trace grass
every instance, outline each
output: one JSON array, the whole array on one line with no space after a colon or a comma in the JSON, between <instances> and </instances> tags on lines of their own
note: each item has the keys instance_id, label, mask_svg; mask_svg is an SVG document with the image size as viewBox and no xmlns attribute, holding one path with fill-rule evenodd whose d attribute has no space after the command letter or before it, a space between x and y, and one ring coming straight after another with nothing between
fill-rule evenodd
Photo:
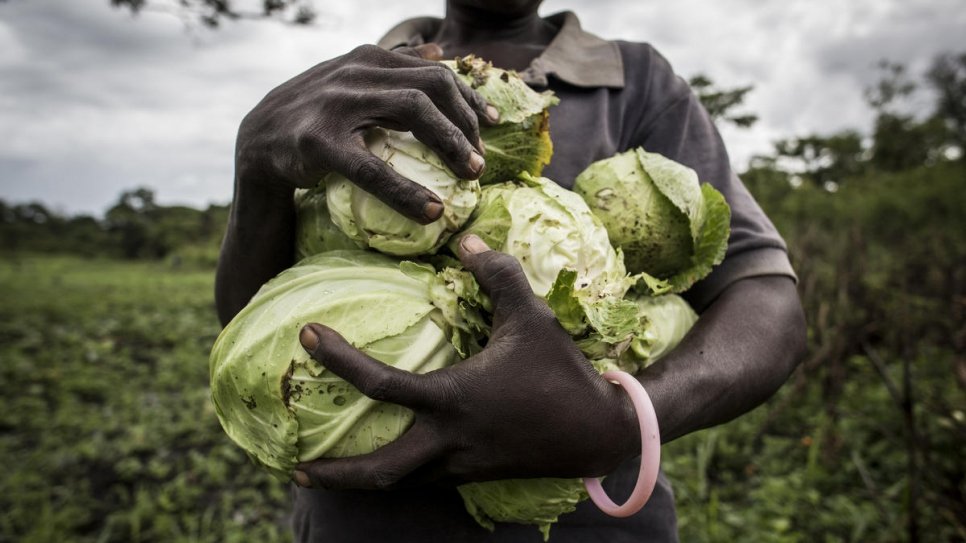
<instances>
[{"instance_id":1,"label":"grass","mask_svg":"<svg viewBox=\"0 0 966 543\"><path fill-rule=\"evenodd\" d=\"M220 428L208 398L207 353L219 330L213 307L212 272L177 271L155 263L134 263L47 256L4 259L0 265L0 382L5 408L0 413L0 460L7 470L0 482L0 541L274 541L287 539L287 491L285 486L252 467L243 453L229 442Z\"/></svg>"}]
</instances>

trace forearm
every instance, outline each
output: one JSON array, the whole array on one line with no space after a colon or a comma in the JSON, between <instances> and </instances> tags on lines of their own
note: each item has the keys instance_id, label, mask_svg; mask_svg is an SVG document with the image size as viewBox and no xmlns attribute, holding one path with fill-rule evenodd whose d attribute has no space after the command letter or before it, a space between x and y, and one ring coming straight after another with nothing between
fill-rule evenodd
<instances>
[{"instance_id":1,"label":"forearm","mask_svg":"<svg viewBox=\"0 0 966 543\"><path fill-rule=\"evenodd\" d=\"M235 192L226 233L221 249L216 277L215 296L218 315L222 325L227 324L248 302L261 285L291 264L293 260L295 217L293 198L294 189L254 182L241 174L236 174Z\"/></svg>"},{"instance_id":2,"label":"forearm","mask_svg":"<svg viewBox=\"0 0 966 543\"><path fill-rule=\"evenodd\" d=\"M655 404L662 440L667 442L697 430L726 422L752 409L770 397L787 379L804 355L806 330L803 311L793 282L789 278L781 276L767 276L740 280L729 287L708 308L681 344L670 354L641 374L640 379Z\"/></svg>"}]
</instances>

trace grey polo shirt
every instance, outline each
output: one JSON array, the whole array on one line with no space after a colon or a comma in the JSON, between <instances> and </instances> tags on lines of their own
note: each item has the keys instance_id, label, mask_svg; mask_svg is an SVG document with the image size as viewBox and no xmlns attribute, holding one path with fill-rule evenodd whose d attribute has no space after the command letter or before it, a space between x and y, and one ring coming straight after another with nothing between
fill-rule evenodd
<instances>
[{"instance_id":1,"label":"grey polo shirt","mask_svg":"<svg viewBox=\"0 0 966 543\"><path fill-rule=\"evenodd\" d=\"M550 16L546 20L560 29L551 44L521 75L533 88L554 90L561 103L550 110L550 125L555 154L543 175L570 189L576 176L592 162L638 146L670 157L696 170L701 180L713 184L724 196L732 209L731 234L725 261L685 295L696 308L704 308L732 283L744 278L767 275L783 275L795 279L782 238L729 166L728 156L720 135L688 85L674 74L668 62L648 44L604 40L582 30L575 14L566 12ZM297 541L492 541L507 542L542 541L539 532L532 526L500 524L493 534L479 527L466 512L457 491L445 488L424 488L391 492L294 490L295 503L294 524ZM563 516L551 530L551 542L584 542L677 541L673 496L663 473L648 505L633 518L615 519L602 514L587 500L573 513ZM442 20L430 17L407 20L390 31L378 44L386 48L423 43L435 35ZM603 481L606 491L619 500L629 495L637 476L637 462L632 460Z\"/></svg>"}]
</instances>

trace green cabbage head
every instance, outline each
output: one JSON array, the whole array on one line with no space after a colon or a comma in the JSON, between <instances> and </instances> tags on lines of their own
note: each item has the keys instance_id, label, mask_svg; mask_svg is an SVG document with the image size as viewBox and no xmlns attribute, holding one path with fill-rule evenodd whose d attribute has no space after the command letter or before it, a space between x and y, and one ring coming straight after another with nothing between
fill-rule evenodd
<instances>
[{"instance_id":1,"label":"green cabbage head","mask_svg":"<svg viewBox=\"0 0 966 543\"><path fill-rule=\"evenodd\" d=\"M412 256L433 253L447 241L451 235L461 227L477 205L480 191L478 180L461 180L426 146L420 142L410 133L373 128L367 132L365 140L370 151L403 176L426 187L436 194L444 204L444 214L433 223L422 225L407 218L338 173L329 173L324 178L328 209L332 222L351 239L383 253L399 256Z\"/></svg>"},{"instance_id":2,"label":"green cabbage head","mask_svg":"<svg viewBox=\"0 0 966 543\"><path fill-rule=\"evenodd\" d=\"M476 91L500 112L500 121L496 126L480 126L480 135L485 147L486 168L479 182L483 185L515 179L519 173L526 172L537 177L550 161L553 149L550 137L548 108L560 102L551 91L537 92L531 89L516 72L499 69L473 55L444 62L465 83Z\"/></svg>"},{"instance_id":3,"label":"green cabbage head","mask_svg":"<svg viewBox=\"0 0 966 543\"><path fill-rule=\"evenodd\" d=\"M646 280L653 291L683 292L710 272L723 259L729 234L730 209L721 194L708 184L700 184L696 172L685 166L655 153L650 153L638 148L592 164L576 178L574 191L580 194L607 229L612 243L623 250L627 270L633 274L647 274Z\"/></svg>"},{"instance_id":4,"label":"green cabbage head","mask_svg":"<svg viewBox=\"0 0 966 543\"><path fill-rule=\"evenodd\" d=\"M562 269L569 269L575 272L576 289L598 288L620 299L628 286L621 280L625 275L624 264L618 252L612 247L606 229L579 196L548 179L523 174L514 181L485 186L479 206L459 236L475 233L492 248L510 254L518 259L536 295L546 297ZM452 251L456 250L454 237Z\"/></svg>"},{"instance_id":5,"label":"green cabbage head","mask_svg":"<svg viewBox=\"0 0 966 543\"><path fill-rule=\"evenodd\" d=\"M309 257L266 283L217 338L210 357L211 394L219 420L227 434L255 460L281 478L288 480L296 463L323 457L344 457L368 453L398 438L412 423L413 413L403 406L371 400L308 356L297 340L301 327L310 322L320 322L340 332L350 343L378 360L410 372L423 373L453 364L475 349L473 325L461 315L468 315L444 280L431 268L364 251L335 251Z\"/></svg>"},{"instance_id":6,"label":"green cabbage head","mask_svg":"<svg viewBox=\"0 0 966 543\"><path fill-rule=\"evenodd\" d=\"M312 255L334 250L345 250L364 249L365 245L346 236L332 221L329 214L326 199L324 183L313 189L297 189L295 193L296 227L295 255L297 261Z\"/></svg>"}]
</instances>

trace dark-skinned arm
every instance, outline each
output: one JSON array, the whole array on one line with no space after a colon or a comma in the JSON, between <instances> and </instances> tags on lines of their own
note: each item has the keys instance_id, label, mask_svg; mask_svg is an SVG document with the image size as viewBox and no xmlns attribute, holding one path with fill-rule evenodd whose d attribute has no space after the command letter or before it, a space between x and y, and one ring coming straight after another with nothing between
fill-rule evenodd
<instances>
[{"instance_id":1,"label":"dark-skinned arm","mask_svg":"<svg viewBox=\"0 0 966 543\"><path fill-rule=\"evenodd\" d=\"M804 356L806 330L803 310L793 281L786 276L761 276L743 279L729 285L707 309L682 342L668 355L644 371L639 378L652 399L659 421L662 441L666 442L700 429L724 423L752 409L770 397L782 385Z\"/></svg>"},{"instance_id":2,"label":"dark-skinned arm","mask_svg":"<svg viewBox=\"0 0 966 543\"><path fill-rule=\"evenodd\" d=\"M292 264L294 247L295 217L293 196L294 190L281 183L270 183L263 179L248 177L242 167L236 169L235 192L225 236L221 248L216 275L215 297L219 320L224 327L248 302L261 285Z\"/></svg>"}]
</instances>

